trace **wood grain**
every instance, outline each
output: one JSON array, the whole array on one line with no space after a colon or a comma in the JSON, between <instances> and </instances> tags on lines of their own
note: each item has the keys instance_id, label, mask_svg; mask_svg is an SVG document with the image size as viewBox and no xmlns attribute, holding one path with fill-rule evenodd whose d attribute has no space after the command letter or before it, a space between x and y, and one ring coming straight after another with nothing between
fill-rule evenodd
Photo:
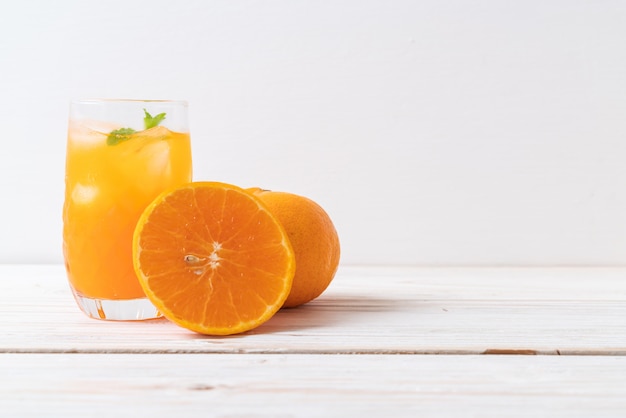
<instances>
[{"instance_id":1,"label":"wood grain","mask_svg":"<svg viewBox=\"0 0 626 418\"><path fill-rule=\"evenodd\" d=\"M626 357L586 356L471 356L360 355L204 354L1 354L0 367L5 377L0 382L0 415L9 417L78 416L109 417L113 416L188 417L319 417L323 416L362 417L473 417L531 416L562 417L619 417L626 411Z\"/></svg>"},{"instance_id":2,"label":"wood grain","mask_svg":"<svg viewBox=\"0 0 626 418\"><path fill-rule=\"evenodd\" d=\"M86 318L76 307L69 291L62 266L0 266L0 352L11 353L296 353L336 353L473 354L522 353L565 355L625 355L626 348L626 269L434 269L342 267L330 288L320 298L302 307L283 310L263 326L245 334L227 337L208 337L195 334L164 320L141 322L105 322Z\"/></svg>"},{"instance_id":3,"label":"wood grain","mask_svg":"<svg viewBox=\"0 0 626 418\"><path fill-rule=\"evenodd\" d=\"M393 416L398 417L623 417L626 410L626 269L440 269L343 267L324 296L300 308L283 310L265 325L249 333L227 337L198 336L165 320L141 322L108 322L89 319L77 309L69 291L62 266L0 266L0 417L64 416L245 417Z\"/></svg>"}]
</instances>

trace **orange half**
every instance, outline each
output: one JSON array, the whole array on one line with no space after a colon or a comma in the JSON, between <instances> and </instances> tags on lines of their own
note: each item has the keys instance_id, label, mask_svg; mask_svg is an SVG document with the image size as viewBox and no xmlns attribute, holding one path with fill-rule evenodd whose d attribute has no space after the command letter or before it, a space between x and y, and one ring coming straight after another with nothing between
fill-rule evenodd
<instances>
[{"instance_id":1,"label":"orange half","mask_svg":"<svg viewBox=\"0 0 626 418\"><path fill-rule=\"evenodd\" d=\"M226 335L244 332L257 327L269 319L278 311L289 294L295 271L295 256L285 230L260 200L237 186L215 182L194 182L163 193L148 206L138 221L133 238L133 259L135 271L146 295L165 317L183 327L199 333L211 335Z\"/></svg>"}]
</instances>

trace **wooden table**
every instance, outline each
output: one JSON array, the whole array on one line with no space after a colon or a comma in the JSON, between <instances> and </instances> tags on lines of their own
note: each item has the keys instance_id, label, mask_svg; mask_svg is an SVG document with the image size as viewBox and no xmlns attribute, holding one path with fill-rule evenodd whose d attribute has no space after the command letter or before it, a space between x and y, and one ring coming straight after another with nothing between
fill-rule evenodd
<instances>
[{"instance_id":1,"label":"wooden table","mask_svg":"<svg viewBox=\"0 0 626 418\"><path fill-rule=\"evenodd\" d=\"M299 308L281 311L266 324L246 334L227 337L198 336L165 320L138 322L106 322L88 319L74 306L61 265L0 265L0 417L76 416L101 417L305 417L310 416L371 417L426 416L499 417L513 416L626 417L626 269L489 269L341 267L331 287L319 299Z\"/></svg>"}]
</instances>

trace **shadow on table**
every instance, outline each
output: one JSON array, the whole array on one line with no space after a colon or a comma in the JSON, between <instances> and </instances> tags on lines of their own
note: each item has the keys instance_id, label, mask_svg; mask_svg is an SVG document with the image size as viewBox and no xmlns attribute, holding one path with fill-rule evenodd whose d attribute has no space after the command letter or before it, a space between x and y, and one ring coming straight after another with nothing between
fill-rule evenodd
<instances>
[{"instance_id":1,"label":"shadow on table","mask_svg":"<svg viewBox=\"0 0 626 418\"><path fill-rule=\"evenodd\" d=\"M311 336L341 333L341 328L347 331L356 328L368 328L395 321L401 316L404 310L409 316L421 312L432 311L435 307L423 300L376 297L369 295L322 295L317 299L294 308L283 308L265 323L257 328L244 333L225 336L213 336L197 334L189 334L187 338L210 340L212 344L231 344L238 340L245 340L246 338L263 336L270 338L272 334L278 335Z\"/></svg>"},{"instance_id":2,"label":"shadow on table","mask_svg":"<svg viewBox=\"0 0 626 418\"><path fill-rule=\"evenodd\" d=\"M247 333L249 334L294 332L308 330L315 328L354 326L365 323L379 323L385 320L386 314L396 315L400 311L405 310L410 307L413 314L416 312L415 305L417 301L405 300L401 301L396 298L387 298L367 296L335 296L328 295L294 308L286 308L282 309L266 323L254 330Z\"/></svg>"}]
</instances>

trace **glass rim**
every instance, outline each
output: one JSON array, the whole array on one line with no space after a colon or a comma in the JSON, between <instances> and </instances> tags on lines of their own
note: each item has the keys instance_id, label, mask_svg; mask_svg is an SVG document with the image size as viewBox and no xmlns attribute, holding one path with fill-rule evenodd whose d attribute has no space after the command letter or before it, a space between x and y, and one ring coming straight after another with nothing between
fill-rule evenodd
<instances>
[{"instance_id":1,"label":"glass rim","mask_svg":"<svg viewBox=\"0 0 626 418\"><path fill-rule=\"evenodd\" d=\"M188 100L170 99L142 99L120 98L83 98L81 99L74 99L70 100L70 104L90 104L113 103L129 103L127 104L137 103L174 104L174 105L179 104L179 105L188 106Z\"/></svg>"}]
</instances>

